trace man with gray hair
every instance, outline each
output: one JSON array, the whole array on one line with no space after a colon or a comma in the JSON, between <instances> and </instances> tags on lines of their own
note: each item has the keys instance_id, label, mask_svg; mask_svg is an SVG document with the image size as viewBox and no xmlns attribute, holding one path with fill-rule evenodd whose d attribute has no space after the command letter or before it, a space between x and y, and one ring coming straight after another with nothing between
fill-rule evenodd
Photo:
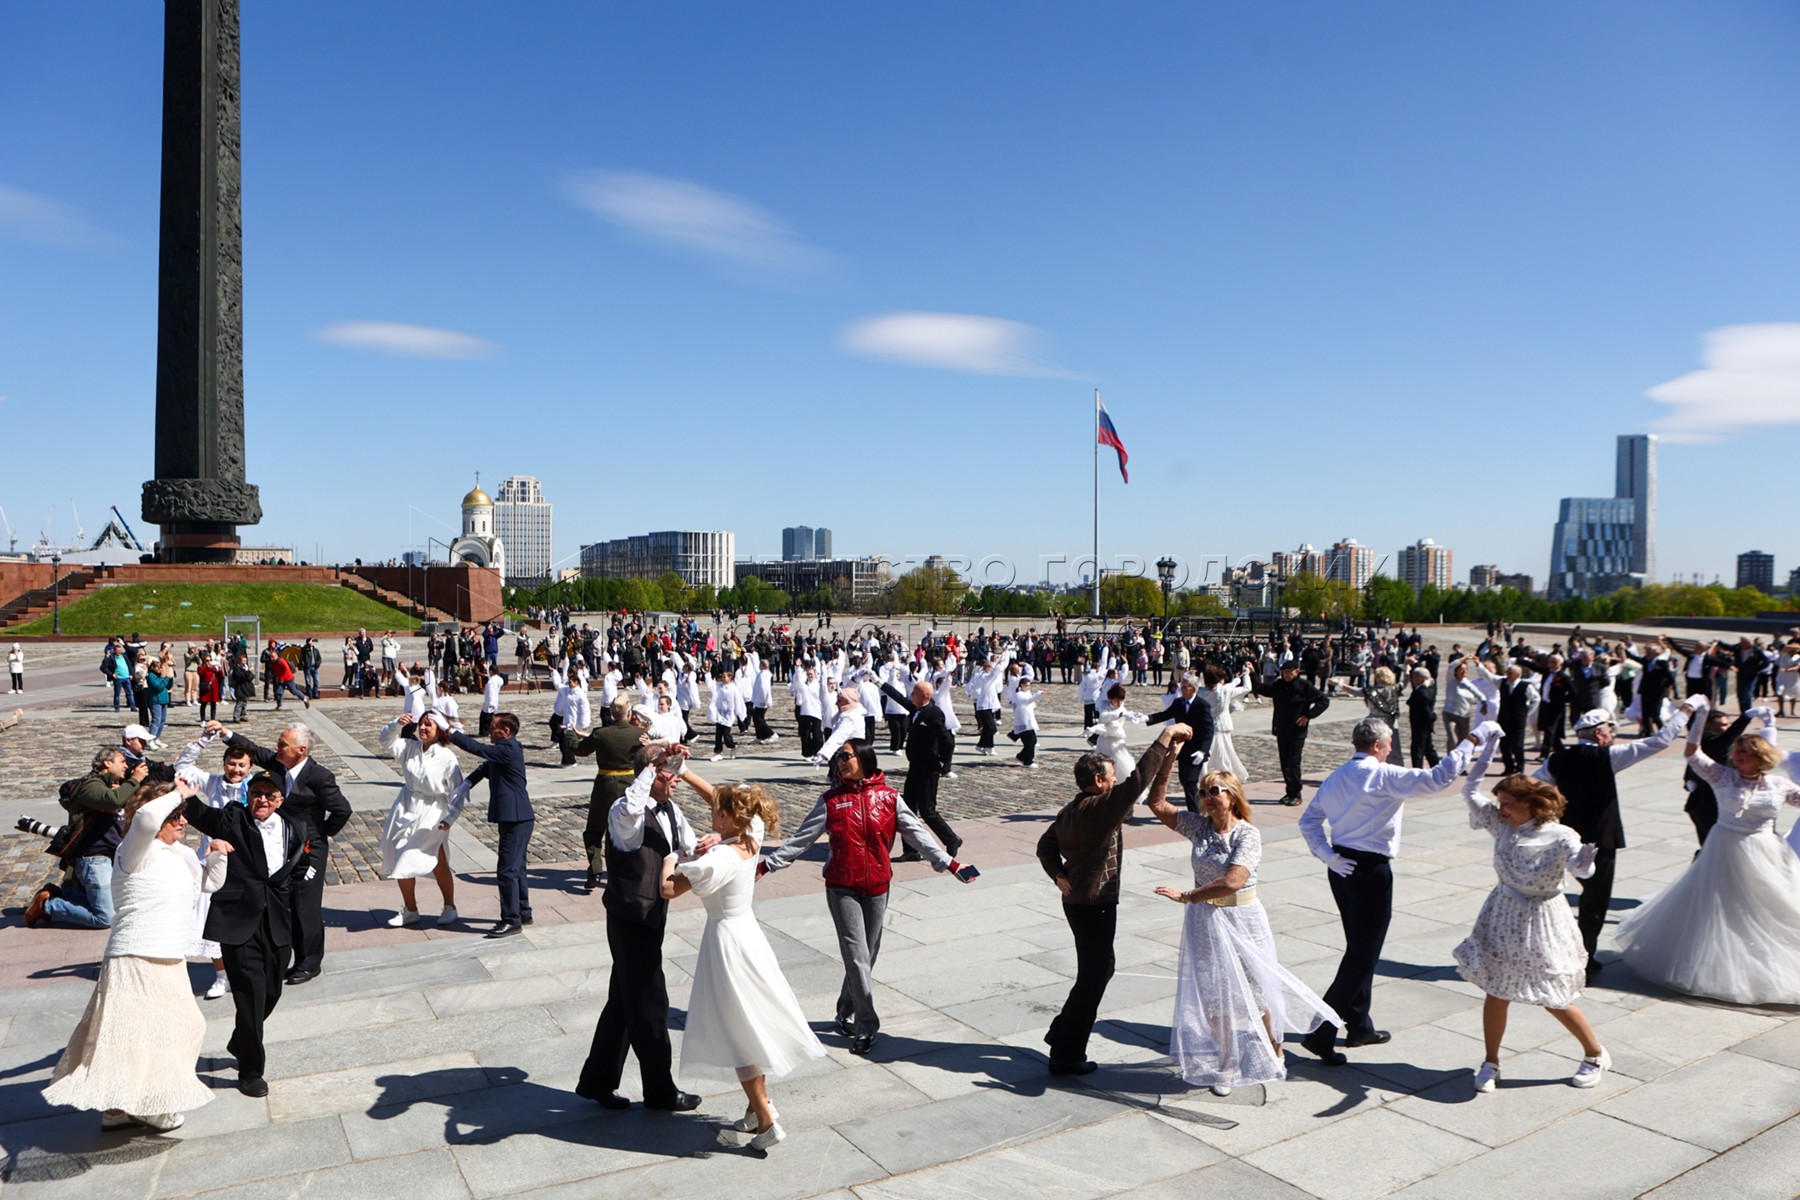
<instances>
[{"instance_id":1,"label":"man with gray hair","mask_svg":"<svg viewBox=\"0 0 1800 1200\"><path fill-rule=\"evenodd\" d=\"M1372 715L1358 721L1351 732L1355 755L1326 778L1298 823L1311 852L1328 866L1328 879L1344 930L1346 947L1334 979L1323 998L1342 1019L1348 1048L1386 1043L1392 1035L1374 1027L1370 1015L1373 978L1392 913L1392 861L1399 849L1403 805L1406 800L1448 790L1466 767L1476 746L1499 729L1488 722L1429 770L1386 763L1393 732L1383 719ZM1326 1022L1301 1042L1328 1065L1341 1065L1347 1058L1335 1048L1337 1026Z\"/></svg>"},{"instance_id":2,"label":"man with gray hair","mask_svg":"<svg viewBox=\"0 0 1800 1200\"><path fill-rule=\"evenodd\" d=\"M293 723L281 730L274 750L263 748L241 735L234 736L220 722L210 721L203 726L203 733L230 740L227 756L238 750L247 750L258 768L268 772L282 788L284 812L308 822L319 835L310 840L307 855L296 865L290 890L293 961L284 979L288 985L304 984L320 975L324 947L323 894L330 839L350 820L351 810L331 771L311 758L313 732L304 723Z\"/></svg>"}]
</instances>

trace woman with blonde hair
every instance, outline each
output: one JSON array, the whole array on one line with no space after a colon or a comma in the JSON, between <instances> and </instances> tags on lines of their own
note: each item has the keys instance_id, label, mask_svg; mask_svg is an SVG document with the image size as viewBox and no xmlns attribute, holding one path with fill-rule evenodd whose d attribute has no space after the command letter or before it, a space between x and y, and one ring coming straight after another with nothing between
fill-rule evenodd
<instances>
[{"instance_id":1,"label":"woman with blonde hair","mask_svg":"<svg viewBox=\"0 0 1800 1200\"><path fill-rule=\"evenodd\" d=\"M1703 710L1690 723L1686 753L1692 770L1711 785L1717 799L1718 820L1692 862L1676 880L1622 919L1616 937L1627 964L1642 977L1684 993L1737 1003L1800 1004L1800 859L1775 833L1775 819L1782 804L1800 806L1800 785L1773 773L1784 757L1767 737L1747 733L1732 743L1729 766L1714 761L1699 747L1706 723ZM1704 709L1704 696L1689 700Z\"/></svg>"},{"instance_id":2,"label":"woman with blonde hair","mask_svg":"<svg viewBox=\"0 0 1800 1200\"><path fill-rule=\"evenodd\" d=\"M810 1027L751 908L761 841L779 824L776 804L759 785L725 784L707 793L718 845L682 864L672 854L664 863L662 893L667 900L691 890L702 898L707 917L694 970L681 1057L681 1075L737 1081L747 1094L747 1113L729 1128L755 1135L748 1145L764 1152L786 1137L768 1094L767 1079L783 1077L808 1059L824 1056L825 1050Z\"/></svg>"},{"instance_id":3,"label":"woman with blonde hair","mask_svg":"<svg viewBox=\"0 0 1800 1200\"><path fill-rule=\"evenodd\" d=\"M1472 1080L1477 1093L1493 1092L1500 1079L1499 1057L1511 1002L1541 1006L1580 1041L1585 1057L1569 1082L1580 1089L1595 1086L1612 1063L1585 1016L1574 1005L1585 977L1586 952L1578 926L1563 895L1564 872L1585 880L1593 873L1597 845L1582 843L1576 831L1559 823L1566 800L1552 783L1519 774L1508 775L1496 785L1492 799L1481 792L1481 784L1501 740L1499 725L1489 722L1473 736L1484 748L1467 775L1463 791L1471 826L1495 837L1494 866L1499 882L1487 898L1468 937L1452 951L1461 976L1485 992L1483 1015L1485 1059Z\"/></svg>"},{"instance_id":4,"label":"woman with blonde hair","mask_svg":"<svg viewBox=\"0 0 1800 1200\"><path fill-rule=\"evenodd\" d=\"M1190 839L1194 887L1186 890L1158 886L1154 893L1186 905L1169 1051L1187 1082L1225 1096L1235 1087L1285 1080L1285 1034L1306 1035L1326 1023L1343 1024L1338 1014L1278 961L1272 931L1257 892L1256 870L1262 855L1261 835L1254 825L1242 782L1229 771L1209 771L1200 782L1201 814L1192 813L1166 802L1170 755L1145 801L1164 825Z\"/></svg>"},{"instance_id":5,"label":"woman with blonde hair","mask_svg":"<svg viewBox=\"0 0 1800 1200\"><path fill-rule=\"evenodd\" d=\"M434 708L417 715L404 712L381 731L384 748L400 765L404 783L388 814L382 837L383 876L397 881L404 907L387 924L394 928L419 922L416 888L418 877L434 876L444 901L436 926L445 927L459 919L454 902L454 879L444 850L449 829L462 812L469 791L457 756L451 745L449 721ZM409 728L416 736L406 737Z\"/></svg>"}]
</instances>

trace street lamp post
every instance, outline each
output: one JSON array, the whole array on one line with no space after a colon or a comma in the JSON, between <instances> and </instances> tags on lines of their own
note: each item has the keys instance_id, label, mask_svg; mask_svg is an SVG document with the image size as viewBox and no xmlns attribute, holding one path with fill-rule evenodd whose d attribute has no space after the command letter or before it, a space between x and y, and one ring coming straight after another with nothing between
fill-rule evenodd
<instances>
[{"instance_id":1,"label":"street lamp post","mask_svg":"<svg viewBox=\"0 0 1800 1200\"><path fill-rule=\"evenodd\" d=\"M60 555L54 553L51 559L53 567L53 634L60 635Z\"/></svg>"},{"instance_id":2,"label":"street lamp post","mask_svg":"<svg viewBox=\"0 0 1800 1200\"><path fill-rule=\"evenodd\" d=\"M1156 567L1161 585L1163 596L1163 617L1166 623L1169 610L1169 599L1177 565L1176 561L1166 556L1156 562Z\"/></svg>"}]
</instances>

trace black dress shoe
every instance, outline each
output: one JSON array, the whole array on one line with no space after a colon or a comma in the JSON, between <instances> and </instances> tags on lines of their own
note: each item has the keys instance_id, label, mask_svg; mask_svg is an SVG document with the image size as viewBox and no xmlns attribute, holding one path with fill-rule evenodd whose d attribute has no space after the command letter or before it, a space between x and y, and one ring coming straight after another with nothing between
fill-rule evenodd
<instances>
[{"instance_id":1,"label":"black dress shoe","mask_svg":"<svg viewBox=\"0 0 1800 1200\"><path fill-rule=\"evenodd\" d=\"M922 856L916 851L909 847L906 851L892 860L894 863L903 863L918 862L922 861Z\"/></svg>"},{"instance_id":2,"label":"black dress shoe","mask_svg":"<svg viewBox=\"0 0 1800 1200\"><path fill-rule=\"evenodd\" d=\"M838 1017L835 1021L835 1027L841 1036L849 1038L854 1038L854 1025L851 1017Z\"/></svg>"},{"instance_id":3,"label":"black dress shoe","mask_svg":"<svg viewBox=\"0 0 1800 1200\"><path fill-rule=\"evenodd\" d=\"M503 922L490 929L484 936L485 939L499 939L518 935L522 933L522 925Z\"/></svg>"},{"instance_id":4,"label":"black dress shoe","mask_svg":"<svg viewBox=\"0 0 1800 1200\"><path fill-rule=\"evenodd\" d=\"M866 1034L853 1037L849 1052L857 1056L865 1056L870 1053L875 1041L875 1034Z\"/></svg>"},{"instance_id":5,"label":"black dress shoe","mask_svg":"<svg viewBox=\"0 0 1800 1200\"><path fill-rule=\"evenodd\" d=\"M1289 796L1284 798L1279 802L1285 806L1299 806L1302 802L1300 797L1296 796Z\"/></svg>"},{"instance_id":6,"label":"black dress shoe","mask_svg":"<svg viewBox=\"0 0 1800 1200\"><path fill-rule=\"evenodd\" d=\"M682 1112L691 1111L698 1108L701 1102L701 1096L692 1093L678 1092L668 1101L655 1102L646 1100L644 1105L645 1109L674 1112Z\"/></svg>"},{"instance_id":7,"label":"black dress shoe","mask_svg":"<svg viewBox=\"0 0 1800 1200\"><path fill-rule=\"evenodd\" d=\"M960 837L953 837L945 846L946 851L954 860L964 842Z\"/></svg>"},{"instance_id":8,"label":"black dress shoe","mask_svg":"<svg viewBox=\"0 0 1800 1200\"><path fill-rule=\"evenodd\" d=\"M604 1108L615 1110L625 1110L630 1108L632 1102L626 1097L615 1091L603 1093L589 1091L577 1086L576 1094L585 1099L593 1100Z\"/></svg>"},{"instance_id":9,"label":"black dress shoe","mask_svg":"<svg viewBox=\"0 0 1800 1200\"><path fill-rule=\"evenodd\" d=\"M1383 1030L1370 1030L1363 1033L1347 1035L1344 1043L1347 1048L1354 1048L1364 1046L1385 1044L1391 1041L1391 1032Z\"/></svg>"},{"instance_id":10,"label":"black dress shoe","mask_svg":"<svg viewBox=\"0 0 1800 1200\"><path fill-rule=\"evenodd\" d=\"M317 969L297 968L288 972L284 977L284 982L289 985L297 986L308 982L318 977L320 973Z\"/></svg>"},{"instance_id":11,"label":"black dress shoe","mask_svg":"<svg viewBox=\"0 0 1800 1200\"><path fill-rule=\"evenodd\" d=\"M533 916L528 913L522 917L521 921L522 925L528 926L533 924Z\"/></svg>"},{"instance_id":12,"label":"black dress shoe","mask_svg":"<svg viewBox=\"0 0 1800 1200\"><path fill-rule=\"evenodd\" d=\"M259 1076L240 1076L237 1086L240 1092L248 1097L257 1098L266 1097L269 1093L269 1088L265 1079Z\"/></svg>"},{"instance_id":13,"label":"black dress shoe","mask_svg":"<svg viewBox=\"0 0 1800 1200\"><path fill-rule=\"evenodd\" d=\"M1074 1076L1090 1074L1098 1070L1099 1064L1091 1059L1078 1063L1060 1063L1052 1059L1049 1064L1049 1070L1052 1075L1063 1076Z\"/></svg>"},{"instance_id":14,"label":"black dress shoe","mask_svg":"<svg viewBox=\"0 0 1800 1200\"><path fill-rule=\"evenodd\" d=\"M1335 1048L1335 1030L1321 1029L1302 1038L1301 1045L1320 1059L1325 1066L1340 1066L1348 1061L1346 1056Z\"/></svg>"}]
</instances>

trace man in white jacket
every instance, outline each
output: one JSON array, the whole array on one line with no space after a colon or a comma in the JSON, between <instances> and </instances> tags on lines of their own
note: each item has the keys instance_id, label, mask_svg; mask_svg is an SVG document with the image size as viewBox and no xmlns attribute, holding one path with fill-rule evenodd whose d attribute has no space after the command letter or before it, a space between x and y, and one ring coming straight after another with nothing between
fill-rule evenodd
<instances>
[{"instance_id":1,"label":"man in white jacket","mask_svg":"<svg viewBox=\"0 0 1800 1200\"><path fill-rule=\"evenodd\" d=\"M725 757L724 752L729 747L734 759L736 746L732 728L745 718L746 709L742 695L734 681L733 671L723 669L718 673L708 708L708 717L714 724L715 743L711 761L719 761Z\"/></svg>"}]
</instances>

